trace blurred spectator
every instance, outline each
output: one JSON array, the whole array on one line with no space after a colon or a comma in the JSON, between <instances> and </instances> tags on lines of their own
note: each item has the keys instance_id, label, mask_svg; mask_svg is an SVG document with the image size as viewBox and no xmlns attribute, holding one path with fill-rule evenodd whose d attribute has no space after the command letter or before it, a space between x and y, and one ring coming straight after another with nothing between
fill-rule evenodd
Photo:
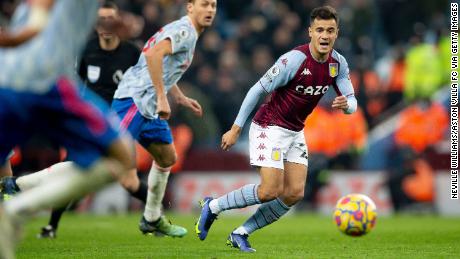
<instances>
[{"instance_id":1,"label":"blurred spectator","mask_svg":"<svg viewBox=\"0 0 460 259\"><path fill-rule=\"evenodd\" d=\"M417 202L432 202L434 194L434 175L433 170L424 157L428 149L433 145L442 139L448 127L448 116L447 112L442 105L428 100L423 100L408 107L401 114L397 129L394 136L395 146L390 150L391 158L388 170L389 179L388 182L395 211L406 209Z\"/></svg>"},{"instance_id":2,"label":"blurred spectator","mask_svg":"<svg viewBox=\"0 0 460 259\"><path fill-rule=\"evenodd\" d=\"M432 202L434 197L434 174L433 170L426 160L420 158L413 161L414 174L408 176L403 180L402 187L405 193L412 199L419 202Z\"/></svg>"},{"instance_id":3,"label":"blurred spectator","mask_svg":"<svg viewBox=\"0 0 460 259\"><path fill-rule=\"evenodd\" d=\"M304 201L309 203L307 206L315 207L315 197L320 188L327 183L328 172L331 168L336 169L356 169L357 165L358 157L365 147L367 140L367 124L362 110L358 109L355 113L346 115L341 111L332 110L325 102L321 102L308 117L305 122L304 133L308 148L309 156L309 169L305 192Z\"/></svg>"},{"instance_id":4,"label":"blurred spectator","mask_svg":"<svg viewBox=\"0 0 460 259\"><path fill-rule=\"evenodd\" d=\"M217 119L222 129L227 129L232 126L240 105L241 100L241 96L237 94L237 90L235 80L228 73L223 73L218 76L217 83L217 90L214 97L215 99L212 100L213 104L213 108L217 115ZM222 131L218 134L221 135L226 132Z\"/></svg>"},{"instance_id":5,"label":"blurred spectator","mask_svg":"<svg viewBox=\"0 0 460 259\"><path fill-rule=\"evenodd\" d=\"M432 44L424 43L419 35L412 38L413 46L408 51L406 61L406 71L404 93L405 98L409 101L422 98L426 99L431 97L434 93L441 85L443 79L442 72L442 68L440 56L436 48Z\"/></svg>"},{"instance_id":6,"label":"blurred spectator","mask_svg":"<svg viewBox=\"0 0 460 259\"><path fill-rule=\"evenodd\" d=\"M142 10L142 15L144 20L144 24L142 32L140 36L140 39L145 42L161 28L160 9L160 8L155 2L151 1L147 1L143 7Z\"/></svg>"},{"instance_id":7,"label":"blurred spectator","mask_svg":"<svg viewBox=\"0 0 460 259\"><path fill-rule=\"evenodd\" d=\"M387 107L391 107L398 103L402 100L404 87L405 83L405 79L406 67L404 50L400 47L395 49L395 59L391 66L390 74L389 75L389 79L386 88L388 89L387 96Z\"/></svg>"},{"instance_id":8,"label":"blurred spectator","mask_svg":"<svg viewBox=\"0 0 460 259\"><path fill-rule=\"evenodd\" d=\"M417 103L405 109L402 113L399 121L399 125L395 133L395 141L397 146L408 146L417 153L422 153L429 147L433 145L442 139L448 127L449 116L446 110L441 104L429 101L428 99Z\"/></svg>"},{"instance_id":9,"label":"blurred spectator","mask_svg":"<svg viewBox=\"0 0 460 259\"><path fill-rule=\"evenodd\" d=\"M207 94L205 94L201 89L185 82L180 84L181 90L189 97L197 100L202 106L204 112L202 118L197 118L191 113L185 110L182 106L176 107L171 107L172 112L174 113L170 121L172 127L184 123L190 127L192 131L193 137L192 147L199 148L216 148L220 135L220 126L217 117L212 108L212 102ZM170 102L171 105L177 105L173 102Z\"/></svg>"}]
</instances>

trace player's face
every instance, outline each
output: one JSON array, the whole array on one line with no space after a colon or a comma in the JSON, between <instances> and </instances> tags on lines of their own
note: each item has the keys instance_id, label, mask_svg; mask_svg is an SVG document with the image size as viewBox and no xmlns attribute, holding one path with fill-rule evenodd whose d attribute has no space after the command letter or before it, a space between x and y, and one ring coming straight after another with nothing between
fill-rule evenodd
<instances>
[{"instance_id":1,"label":"player's face","mask_svg":"<svg viewBox=\"0 0 460 259\"><path fill-rule=\"evenodd\" d=\"M188 11L192 18L193 19L195 20L195 24L202 28L206 28L212 25L216 13L217 7L217 1L215 0L195 0L195 2L193 3L189 3L187 7Z\"/></svg>"},{"instance_id":2,"label":"player's face","mask_svg":"<svg viewBox=\"0 0 460 259\"><path fill-rule=\"evenodd\" d=\"M107 22L114 21L118 18L118 14L117 10L110 8L100 8L98 11L98 19L101 21ZM103 26L97 26L96 30L97 30L98 35L105 40L110 40L116 37L117 37L115 33L102 27Z\"/></svg>"},{"instance_id":3,"label":"player's face","mask_svg":"<svg viewBox=\"0 0 460 259\"><path fill-rule=\"evenodd\" d=\"M331 51L336 40L338 35L338 29L336 21L333 19L326 20L320 19L315 19L309 28L309 35L311 39L311 43L313 50L317 54L321 56L326 55Z\"/></svg>"}]
</instances>

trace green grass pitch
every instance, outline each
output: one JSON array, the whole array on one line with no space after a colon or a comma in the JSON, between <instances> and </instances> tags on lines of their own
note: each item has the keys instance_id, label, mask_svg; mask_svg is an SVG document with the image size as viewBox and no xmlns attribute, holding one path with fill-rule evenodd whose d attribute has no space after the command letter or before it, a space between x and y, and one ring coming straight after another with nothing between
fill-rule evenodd
<instances>
[{"instance_id":1,"label":"green grass pitch","mask_svg":"<svg viewBox=\"0 0 460 259\"><path fill-rule=\"evenodd\" d=\"M141 235L136 226L141 214L117 216L76 215L69 213L64 215L58 234L58 238L54 240L40 240L35 238L39 228L45 224L47 219L39 217L25 224L23 239L17 249L17 258L189 258L457 258L460 254L460 220L456 218L448 218L429 216L412 216L382 217L378 218L376 227L368 236L358 237L349 237L339 232L329 217L305 214L297 214L283 218L274 224L253 234L250 238L251 244L258 251L254 254L244 254L225 245L226 236L235 227L243 222L246 218L222 215L214 224L206 241L199 241L194 232L195 215L169 215L174 222L188 228L189 234L182 239L164 238Z\"/></svg>"}]
</instances>

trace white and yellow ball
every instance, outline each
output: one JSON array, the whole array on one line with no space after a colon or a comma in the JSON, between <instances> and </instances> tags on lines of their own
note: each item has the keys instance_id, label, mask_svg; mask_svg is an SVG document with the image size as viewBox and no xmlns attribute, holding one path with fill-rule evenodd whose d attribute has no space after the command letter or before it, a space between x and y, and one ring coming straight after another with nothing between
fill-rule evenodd
<instances>
[{"instance_id":1,"label":"white and yellow ball","mask_svg":"<svg viewBox=\"0 0 460 259\"><path fill-rule=\"evenodd\" d=\"M340 231L348 235L353 236L361 236L368 233L375 227L377 216L376 206L374 202L367 196L362 194L348 194L338 200L334 213L333 218L334 222L337 226Z\"/></svg>"}]
</instances>

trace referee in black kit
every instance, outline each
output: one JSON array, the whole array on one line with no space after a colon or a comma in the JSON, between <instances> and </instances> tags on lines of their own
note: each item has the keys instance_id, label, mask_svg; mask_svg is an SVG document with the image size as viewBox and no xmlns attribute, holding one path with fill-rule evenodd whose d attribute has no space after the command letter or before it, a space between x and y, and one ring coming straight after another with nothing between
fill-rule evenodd
<instances>
[{"instance_id":1,"label":"referee in black kit","mask_svg":"<svg viewBox=\"0 0 460 259\"><path fill-rule=\"evenodd\" d=\"M95 28L98 35L89 41L82 55L78 73L85 84L105 100L110 105L112 101L114 93L118 84L121 80L124 72L130 67L137 63L141 51L133 44L126 41L122 41L117 34L99 26ZM98 12L98 18L101 20L117 19L119 15L117 6L111 2L107 2L101 6Z\"/></svg>"}]
</instances>

